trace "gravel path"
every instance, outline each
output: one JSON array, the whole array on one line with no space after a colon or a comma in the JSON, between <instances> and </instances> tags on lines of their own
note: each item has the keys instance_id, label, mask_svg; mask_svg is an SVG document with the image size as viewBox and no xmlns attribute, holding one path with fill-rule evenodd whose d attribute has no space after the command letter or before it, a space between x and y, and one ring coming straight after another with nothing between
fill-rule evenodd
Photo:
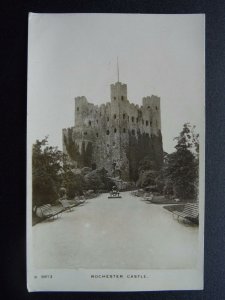
<instances>
[{"instance_id":1,"label":"gravel path","mask_svg":"<svg viewBox=\"0 0 225 300\"><path fill-rule=\"evenodd\" d=\"M186 226L179 223L173 219L172 214L158 205L145 203L141 199L131 195L129 192L122 192L122 199L108 199L106 194L102 194L98 197L87 201L84 206L77 207L71 212L62 213L62 217L53 221L46 221L38 224L33 227L33 255L35 268L63 268L67 269L88 268L102 269L106 268L111 269L157 269L192 268L196 265L198 241L198 228Z\"/></svg>"}]
</instances>

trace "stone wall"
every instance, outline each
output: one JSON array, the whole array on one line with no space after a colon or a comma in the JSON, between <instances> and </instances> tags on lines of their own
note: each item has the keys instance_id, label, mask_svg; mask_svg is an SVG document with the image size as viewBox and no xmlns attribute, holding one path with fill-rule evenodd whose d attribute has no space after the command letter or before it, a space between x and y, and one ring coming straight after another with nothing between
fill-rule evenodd
<instances>
[{"instance_id":1,"label":"stone wall","mask_svg":"<svg viewBox=\"0 0 225 300\"><path fill-rule=\"evenodd\" d=\"M117 82L111 85L111 102L98 106L88 102L85 96L75 98L75 127L63 130L63 150L72 160L76 161L78 167L88 166L93 168L105 168L113 176L119 176L124 180L136 180L138 164L141 158L148 155L160 166L163 158L161 127L160 104L160 98L156 96L144 97L141 107L130 102L127 98L127 85Z\"/></svg>"}]
</instances>

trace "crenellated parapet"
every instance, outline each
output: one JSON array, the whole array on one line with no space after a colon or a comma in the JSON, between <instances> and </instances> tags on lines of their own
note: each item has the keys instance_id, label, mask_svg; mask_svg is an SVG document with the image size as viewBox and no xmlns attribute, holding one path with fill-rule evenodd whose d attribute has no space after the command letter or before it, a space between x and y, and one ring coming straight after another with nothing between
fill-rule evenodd
<instances>
[{"instance_id":1,"label":"crenellated parapet","mask_svg":"<svg viewBox=\"0 0 225 300\"><path fill-rule=\"evenodd\" d=\"M74 160L78 161L77 166L80 167L88 162L88 166L94 165L99 168L103 167L108 170L112 176L116 172L125 180L133 180L133 174L138 171L133 169L138 163L142 156L150 154L158 163L162 160L162 152L161 121L160 98L153 95L142 98L142 106L130 102L127 97L127 85L118 81L111 85L111 97L110 101L98 106L88 102L85 96L75 97L75 127L63 130L63 151L67 154L69 149L76 152L76 155L72 155ZM75 145L68 148L68 141ZM142 153L139 157L137 148L139 147L143 148L138 151ZM67 148L65 144L67 138ZM132 164L131 160L136 160ZM131 150L135 147L135 151Z\"/></svg>"}]
</instances>

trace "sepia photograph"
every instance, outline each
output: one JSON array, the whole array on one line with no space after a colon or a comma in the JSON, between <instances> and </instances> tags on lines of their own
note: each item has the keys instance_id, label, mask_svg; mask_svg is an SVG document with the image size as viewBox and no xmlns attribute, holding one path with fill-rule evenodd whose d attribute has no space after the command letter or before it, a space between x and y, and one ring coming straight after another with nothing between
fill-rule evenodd
<instances>
[{"instance_id":1,"label":"sepia photograph","mask_svg":"<svg viewBox=\"0 0 225 300\"><path fill-rule=\"evenodd\" d=\"M140 291L163 290L203 290L204 234L205 126L205 14L148 15L144 14L43 14L29 13L28 51L27 134L27 285L29 291Z\"/></svg>"}]
</instances>

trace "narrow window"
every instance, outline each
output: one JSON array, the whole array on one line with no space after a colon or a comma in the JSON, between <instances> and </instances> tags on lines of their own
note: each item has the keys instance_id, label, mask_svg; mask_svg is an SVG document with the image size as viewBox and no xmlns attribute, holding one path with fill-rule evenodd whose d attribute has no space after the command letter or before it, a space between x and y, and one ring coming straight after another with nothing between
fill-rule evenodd
<instances>
[{"instance_id":1,"label":"narrow window","mask_svg":"<svg viewBox=\"0 0 225 300\"><path fill-rule=\"evenodd\" d=\"M77 107L77 111L79 111L79 107Z\"/></svg>"},{"instance_id":2,"label":"narrow window","mask_svg":"<svg viewBox=\"0 0 225 300\"><path fill-rule=\"evenodd\" d=\"M132 122L134 122L134 117L132 117Z\"/></svg>"},{"instance_id":3,"label":"narrow window","mask_svg":"<svg viewBox=\"0 0 225 300\"><path fill-rule=\"evenodd\" d=\"M132 135L135 135L135 130L133 128L132 133Z\"/></svg>"},{"instance_id":4,"label":"narrow window","mask_svg":"<svg viewBox=\"0 0 225 300\"><path fill-rule=\"evenodd\" d=\"M91 126L91 121L89 121L89 126Z\"/></svg>"},{"instance_id":5,"label":"narrow window","mask_svg":"<svg viewBox=\"0 0 225 300\"><path fill-rule=\"evenodd\" d=\"M147 120L146 122L146 126L148 126L149 122Z\"/></svg>"},{"instance_id":6,"label":"narrow window","mask_svg":"<svg viewBox=\"0 0 225 300\"><path fill-rule=\"evenodd\" d=\"M144 124L144 120L142 118L142 124Z\"/></svg>"},{"instance_id":7,"label":"narrow window","mask_svg":"<svg viewBox=\"0 0 225 300\"><path fill-rule=\"evenodd\" d=\"M128 117L128 123L129 121L129 115Z\"/></svg>"},{"instance_id":8,"label":"narrow window","mask_svg":"<svg viewBox=\"0 0 225 300\"><path fill-rule=\"evenodd\" d=\"M124 98L125 97L121 96L121 100L124 100Z\"/></svg>"},{"instance_id":9,"label":"narrow window","mask_svg":"<svg viewBox=\"0 0 225 300\"><path fill-rule=\"evenodd\" d=\"M115 129L114 127L114 133L118 132L117 131L116 127Z\"/></svg>"},{"instance_id":10,"label":"narrow window","mask_svg":"<svg viewBox=\"0 0 225 300\"><path fill-rule=\"evenodd\" d=\"M109 147L109 144L107 144L107 147Z\"/></svg>"},{"instance_id":11,"label":"narrow window","mask_svg":"<svg viewBox=\"0 0 225 300\"><path fill-rule=\"evenodd\" d=\"M138 123L138 118L136 118L136 122Z\"/></svg>"},{"instance_id":12,"label":"narrow window","mask_svg":"<svg viewBox=\"0 0 225 300\"><path fill-rule=\"evenodd\" d=\"M116 97L114 95L114 100L116 100Z\"/></svg>"},{"instance_id":13,"label":"narrow window","mask_svg":"<svg viewBox=\"0 0 225 300\"><path fill-rule=\"evenodd\" d=\"M113 146L115 146L115 142L113 142Z\"/></svg>"},{"instance_id":14,"label":"narrow window","mask_svg":"<svg viewBox=\"0 0 225 300\"><path fill-rule=\"evenodd\" d=\"M116 114L114 114L114 119L116 119Z\"/></svg>"},{"instance_id":15,"label":"narrow window","mask_svg":"<svg viewBox=\"0 0 225 300\"><path fill-rule=\"evenodd\" d=\"M152 126L152 121L150 121L150 126Z\"/></svg>"},{"instance_id":16,"label":"narrow window","mask_svg":"<svg viewBox=\"0 0 225 300\"><path fill-rule=\"evenodd\" d=\"M108 131L107 129L106 134L109 135L109 130Z\"/></svg>"},{"instance_id":17,"label":"narrow window","mask_svg":"<svg viewBox=\"0 0 225 300\"><path fill-rule=\"evenodd\" d=\"M124 129L123 127L123 133L127 132L126 131L125 127Z\"/></svg>"},{"instance_id":18,"label":"narrow window","mask_svg":"<svg viewBox=\"0 0 225 300\"><path fill-rule=\"evenodd\" d=\"M156 126L158 126L158 123L156 119Z\"/></svg>"},{"instance_id":19,"label":"narrow window","mask_svg":"<svg viewBox=\"0 0 225 300\"><path fill-rule=\"evenodd\" d=\"M101 116L101 111L100 113L100 118Z\"/></svg>"},{"instance_id":20,"label":"narrow window","mask_svg":"<svg viewBox=\"0 0 225 300\"><path fill-rule=\"evenodd\" d=\"M157 110L158 109L156 105L155 109Z\"/></svg>"},{"instance_id":21,"label":"narrow window","mask_svg":"<svg viewBox=\"0 0 225 300\"><path fill-rule=\"evenodd\" d=\"M148 110L150 107L151 106L148 106Z\"/></svg>"},{"instance_id":22,"label":"narrow window","mask_svg":"<svg viewBox=\"0 0 225 300\"><path fill-rule=\"evenodd\" d=\"M107 117L107 122L109 122L109 117Z\"/></svg>"},{"instance_id":23,"label":"narrow window","mask_svg":"<svg viewBox=\"0 0 225 300\"><path fill-rule=\"evenodd\" d=\"M96 121L98 125L98 118Z\"/></svg>"},{"instance_id":24,"label":"narrow window","mask_svg":"<svg viewBox=\"0 0 225 300\"><path fill-rule=\"evenodd\" d=\"M98 133L96 133L96 137L98 137Z\"/></svg>"},{"instance_id":25,"label":"narrow window","mask_svg":"<svg viewBox=\"0 0 225 300\"><path fill-rule=\"evenodd\" d=\"M123 119L125 119L125 115L126 116L124 112L123 117Z\"/></svg>"},{"instance_id":26,"label":"narrow window","mask_svg":"<svg viewBox=\"0 0 225 300\"><path fill-rule=\"evenodd\" d=\"M87 132L84 132L84 135L87 135Z\"/></svg>"}]
</instances>

